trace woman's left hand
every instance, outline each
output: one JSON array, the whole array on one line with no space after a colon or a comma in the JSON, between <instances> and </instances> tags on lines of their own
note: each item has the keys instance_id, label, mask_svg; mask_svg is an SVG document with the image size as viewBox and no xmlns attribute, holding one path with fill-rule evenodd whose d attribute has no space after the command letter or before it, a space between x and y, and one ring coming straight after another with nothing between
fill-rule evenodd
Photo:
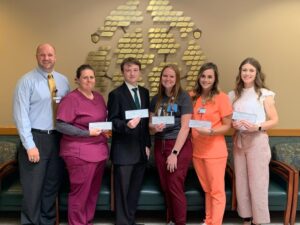
<instances>
[{"instance_id":1,"label":"woman's left hand","mask_svg":"<svg viewBox=\"0 0 300 225\"><path fill-rule=\"evenodd\" d=\"M166 162L167 166L167 170L171 172L172 174L177 168L177 156L175 154L171 153L168 157Z\"/></svg>"},{"instance_id":2,"label":"woman's left hand","mask_svg":"<svg viewBox=\"0 0 300 225\"><path fill-rule=\"evenodd\" d=\"M193 128L196 129L200 134L205 135L210 135L211 133L211 129L203 127L195 127L197 128Z\"/></svg>"},{"instance_id":3,"label":"woman's left hand","mask_svg":"<svg viewBox=\"0 0 300 225\"><path fill-rule=\"evenodd\" d=\"M249 122L245 120L242 121L243 125L243 126L247 131L252 132L258 131L258 126L255 124Z\"/></svg>"},{"instance_id":4,"label":"woman's left hand","mask_svg":"<svg viewBox=\"0 0 300 225\"><path fill-rule=\"evenodd\" d=\"M92 128L89 130L90 136L99 136L100 135L102 131L100 129L94 128Z\"/></svg>"}]
</instances>

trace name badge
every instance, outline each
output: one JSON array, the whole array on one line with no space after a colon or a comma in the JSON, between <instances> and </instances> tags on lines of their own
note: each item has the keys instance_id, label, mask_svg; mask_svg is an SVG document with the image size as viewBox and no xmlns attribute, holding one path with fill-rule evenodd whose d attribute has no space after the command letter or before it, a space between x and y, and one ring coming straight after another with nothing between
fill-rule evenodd
<instances>
[{"instance_id":1,"label":"name badge","mask_svg":"<svg viewBox=\"0 0 300 225\"><path fill-rule=\"evenodd\" d=\"M167 110L167 112L177 112L178 110L178 105L174 103L175 104L169 104Z\"/></svg>"},{"instance_id":2,"label":"name badge","mask_svg":"<svg viewBox=\"0 0 300 225\"><path fill-rule=\"evenodd\" d=\"M56 103L60 103L60 102L62 98L61 96L55 96L57 97L53 97L53 101Z\"/></svg>"},{"instance_id":3,"label":"name badge","mask_svg":"<svg viewBox=\"0 0 300 225\"><path fill-rule=\"evenodd\" d=\"M207 113L206 112L206 108L201 107L198 109L198 113L203 114Z\"/></svg>"}]
</instances>

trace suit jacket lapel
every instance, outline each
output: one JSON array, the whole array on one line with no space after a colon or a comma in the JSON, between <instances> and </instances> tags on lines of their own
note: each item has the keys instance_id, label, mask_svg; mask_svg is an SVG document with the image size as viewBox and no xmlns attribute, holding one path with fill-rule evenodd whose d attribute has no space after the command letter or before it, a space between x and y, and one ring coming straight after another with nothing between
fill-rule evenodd
<instances>
[{"instance_id":1,"label":"suit jacket lapel","mask_svg":"<svg viewBox=\"0 0 300 225\"><path fill-rule=\"evenodd\" d=\"M130 108L134 109L132 110L136 109L136 107L132 96L129 89L128 88L125 82L124 82L122 86L124 94L125 94L125 98L128 99L128 102L130 106Z\"/></svg>"},{"instance_id":2,"label":"suit jacket lapel","mask_svg":"<svg viewBox=\"0 0 300 225\"><path fill-rule=\"evenodd\" d=\"M140 98L141 104L141 109L145 108L145 97L141 90L140 85L138 89L139 91Z\"/></svg>"}]
</instances>

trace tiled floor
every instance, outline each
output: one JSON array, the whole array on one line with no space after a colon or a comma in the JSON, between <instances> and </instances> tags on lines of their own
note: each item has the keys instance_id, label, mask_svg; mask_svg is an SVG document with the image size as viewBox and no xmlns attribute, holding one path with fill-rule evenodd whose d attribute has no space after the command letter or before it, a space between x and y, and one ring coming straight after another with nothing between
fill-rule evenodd
<instances>
[{"instance_id":1,"label":"tiled floor","mask_svg":"<svg viewBox=\"0 0 300 225\"><path fill-rule=\"evenodd\" d=\"M148 212L138 212L137 217L137 223L141 223L147 225L165 225L164 218L164 213L155 211L156 212L152 212L146 211ZM15 213L5 212L0 212L0 225L20 225L19 218L19 214ZM114 225L114 218L111 213L103 212L98 212L95 217L94 225ZM232 213L226 212L223 223L225 225L242 225L241 221L236 213ZM199 225L203 217L203 212L194 212L188 214L188 218L187 225ZM271 215L272 225L283 225L283 212L272 212ZM61 216L61 225L67 225L66 218L65 214ZM296 224L300 225L300 217Z\"/></svg>"}]
</instances>

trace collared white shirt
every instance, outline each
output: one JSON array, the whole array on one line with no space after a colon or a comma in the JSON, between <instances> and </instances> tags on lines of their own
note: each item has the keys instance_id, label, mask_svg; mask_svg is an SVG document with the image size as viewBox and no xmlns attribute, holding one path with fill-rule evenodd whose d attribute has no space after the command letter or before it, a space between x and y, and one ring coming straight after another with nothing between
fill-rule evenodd
<instances>
[{"instance_id":1,"label":"collared white shirt","mask_svg":"<svg viewBox=\"0 0 300 225\"><path fill-rule=\"evenodd\" d=\"M141 106L141 100L138 86L134 86L125 81L125 83L130 91L131 95L134 101L134 91L131 89L136 88L137 88L137 93L140 104Z\"/></svg>"}]
</instances>

